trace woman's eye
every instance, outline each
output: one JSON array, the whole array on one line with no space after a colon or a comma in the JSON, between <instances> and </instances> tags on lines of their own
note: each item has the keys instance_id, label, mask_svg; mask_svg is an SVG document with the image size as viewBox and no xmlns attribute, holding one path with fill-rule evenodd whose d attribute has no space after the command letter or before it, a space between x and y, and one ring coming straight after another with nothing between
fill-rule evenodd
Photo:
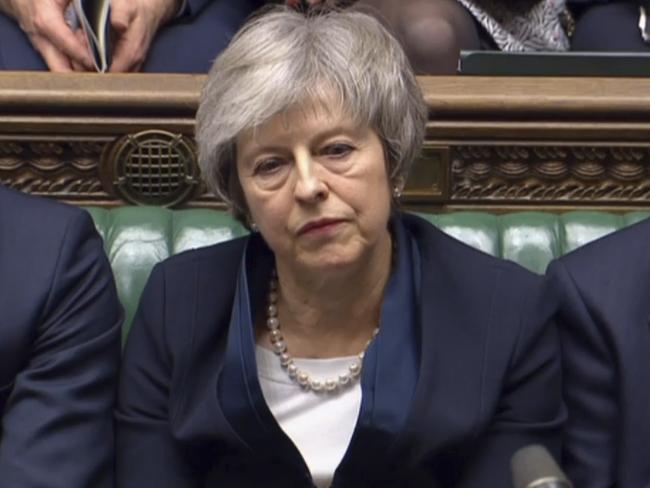
<instances>
[{"instance_id":1,"label":"woman's eye","mask_svg":"<svg viewBox=\"0 0 650 488\"><path fill-rule=\"evenodd\" d=\"M259 174L264 175L272 174L280 169L282 165L282 160L275 158L271 158L262 161L255 166L255 174Z\"/></svg>"},{"instance_id":2,"label":"woman's eye","mask_svg":"<svg viewBox=\"0 0 650 488\"><path fill-rule=\"evenodd\" d=\"M323 153L328 156L336 158L340 158L344 157L348 155L352 152L354 148L347 144L339 143L335 143L337 144L332 144L325 147Z\"/></svg>"}]
</instances>

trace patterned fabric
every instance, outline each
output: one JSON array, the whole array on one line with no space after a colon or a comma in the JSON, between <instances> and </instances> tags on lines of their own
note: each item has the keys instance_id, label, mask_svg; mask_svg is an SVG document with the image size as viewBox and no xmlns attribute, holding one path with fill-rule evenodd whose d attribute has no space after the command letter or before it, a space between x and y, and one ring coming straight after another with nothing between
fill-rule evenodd
<instances>
[{"instance_id":1,"label":"patterned fabric","mask_svg":"<svg viewBox=\"0 0 650 488\"><path fill-rule=\"evenodd\" d=\"M569 47L569 41L563 25L563 20L566 14L566 0L541 0L524 11L518 12L507 6L508 2L501 0L458 0L477 20L493 38L497 46L503 51L566 51Z\"/></svg>"}]
</instances>

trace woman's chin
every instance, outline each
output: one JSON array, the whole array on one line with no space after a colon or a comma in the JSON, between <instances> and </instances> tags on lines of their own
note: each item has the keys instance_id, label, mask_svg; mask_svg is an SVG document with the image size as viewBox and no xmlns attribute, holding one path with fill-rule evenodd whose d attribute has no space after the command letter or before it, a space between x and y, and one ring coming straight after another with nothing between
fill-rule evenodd
<instances>
[{"instance_id":1,"label":"woman's chin","mask_svg":"<svg viewBox=\"0 0 650 488\"><path fill-rule=\"evenodd\" d=\"M365 266L380 266L384 263L384 259L372 259L380 256L379 249L369 245L367 240L355 238L349 239L332 240L328 242L321 242L319 246L305 245L296 246L289 255L280 256L276 253L276 258L284 262L279 266L290 269L297 273L311 273L320 276L330 273L344 273L348 272L359 273L366 273Z\"/></svg>"},{"instance_id":2,"label":"woman's chin","mask_svg":"<svg viewBox=\"0 0 650 488\"><path fill-rule=\"evenodd\" d=\"M342 271L355 268L361 257L358 252L341 252L341 250L329 250L323 249L318 252L310 252L299 256L295 263L302 272L311 272L319 274L330 272Z\"/></svg>"},{"instance_id":3,"label":"woman's chin","mask_svg":"<svg viewBox=\"0 0 650 488\"><path fill-rule=\"evenodd\" d=\"M341 256L331 256L326 255L322 256L311 256L307 259L301 261L301 266L305 271L312 270L315 272L325 272L329 270L333 271L338 270L342 271L354 267L354 265L357 260Z\"/></svg>"}]
</instances>

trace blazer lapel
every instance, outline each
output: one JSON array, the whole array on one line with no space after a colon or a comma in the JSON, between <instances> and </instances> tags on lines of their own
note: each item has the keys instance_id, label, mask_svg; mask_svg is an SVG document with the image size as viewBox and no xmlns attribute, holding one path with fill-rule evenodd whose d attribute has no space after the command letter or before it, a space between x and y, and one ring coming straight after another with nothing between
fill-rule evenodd
<instances>
[{"instance_id":1,"label":"blazer lapel","mask_svg":"<svg viewBox=\"0 0 650 488\"><path fill-rule=\"evenodd\" d=\"M419 341L418 337L416 287L414 282L419 280L419 258L416 247L399 219L393 219L393 236L397 243L397 259L385 292L381 313L379 333L366 352L361 380L362 400L359 416L349 447L335 474L335 485L345 479L345 486L366 482L368 479L358 479L359 473L370 474L385 482L390 473L398 468L387 455L403 427L409 412L418 376Z\"/></svg>"},{"instance_id":2,"label":"blazer lapel","mask_svg":"<svg viewBox=\"0 0 650 488\"><path fill-rule=\"evenodd\" d=\"M419 366L419 377L407 423L395 444L393 456L400 458L405 465L415 468L425 460L434 473L438 464L445 467L442 471L453 472L455 459L440 457L441 450L452 454L459 449L459 439L465 439L468 444L473 441L478 426L483 390L482 378L484 373L489 321L498 272L493 273L489 276L475 276L475 271L454 255L458 245L449 245L449 237L419 219L411 217L407 223L419 246L421 258L421 282L419 306L419 328L421 351Z\"/></svg>"},{"instance_id":3,"label":"blazer lapel","mask_svg":"<svg viewBox=\"0 0 650 488\"><path fill-rule=\"evenodd\" d=\"M272 264L272 256L259 237L254 235L249 241L241 262L228 333L224 363L217 383L217 396L225 417L236 434L246 445L260 462L266 461L269 465L286 473L288 468L301 477L309 476L309 471L301 455L293 443L280 427L270 411L264 399L258 377L255 355L254 320L257 306L265 303L264 298Z\"/></svg>"}]
</instances>

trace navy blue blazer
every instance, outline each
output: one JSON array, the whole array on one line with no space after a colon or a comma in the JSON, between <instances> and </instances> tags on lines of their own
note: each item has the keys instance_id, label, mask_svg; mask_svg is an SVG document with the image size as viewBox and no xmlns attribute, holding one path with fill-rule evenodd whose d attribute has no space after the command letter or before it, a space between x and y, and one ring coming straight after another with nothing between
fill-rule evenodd
<instances>
[{"instance_id":1,"label":"navy blue blazer","mask_svg":"<svg viewBox=\"0 0 650 488\"><path fill-rule=\"evenodd\" d=\"M646 220L581 248L551 264L548 273L548 285L558 294L561 305L558 320L562 347L565 397L569 413L567 425L563 458L567 471L577 487L607 487L634 488L650 486L650 465L646 449L650 441L650 389L647 385L650 372L650 252L650 221Z\"/></svg>"},{"instance_id":2,"label":"navy blue blazer","mask_svg":"<svg viewBox=\"0 0 650 488\"><path fill-rule=\"evenodd\" d=\"M260 0L187 0L185 12L177 19L161 29L157 34L150 48L142 68L143 72L174 72L207 73L216 57L227 45L248 17L264 2Z\"/></svg>"},{"instance_id":3,"label":"navy blue blazer","mask_svg":"<svg viewBox=\"0 0 650 488\"><path fill-rule=\"evenodd\" d=\"M509 487L509 459L516 448L535 442L544 444L558 455L564 411L561 400L559 348L555 329L548 320L554 309L542 297L541 278L510 262L490 257L455 240L418 217L405 215L398 250L408 249L410 239L418 268L409 275L415 275L413 324L383 328L383 314L379 333L367 351L361 380L362 396L361 410L350 445L333 478L334 487L396 486ZM257 235L177 255L156 266L146 287L123 357L117 412L117 483L118 487L312 486L311 476L299 452L278 425L264 401L257 378L252 321L263 305L273 258L261 237ZM394 347L397 341L404 341L404 347ZM248 293L250 301L240 299Z\"/></svg>"},{"instance_id":4,"label":"navy blue blazer","mask_svg":"<svg viewBox=\"0 0 650 488\"><path fill-rule=\"evenodd\" d=\"M102 248L102 241L87 213L75 208L18 193L0 186L0 486L10 487L68 488L75 487L113 487L113 427L112 416L119 358L121 313L110 267Z\"/></svg>"}]
</instances>

